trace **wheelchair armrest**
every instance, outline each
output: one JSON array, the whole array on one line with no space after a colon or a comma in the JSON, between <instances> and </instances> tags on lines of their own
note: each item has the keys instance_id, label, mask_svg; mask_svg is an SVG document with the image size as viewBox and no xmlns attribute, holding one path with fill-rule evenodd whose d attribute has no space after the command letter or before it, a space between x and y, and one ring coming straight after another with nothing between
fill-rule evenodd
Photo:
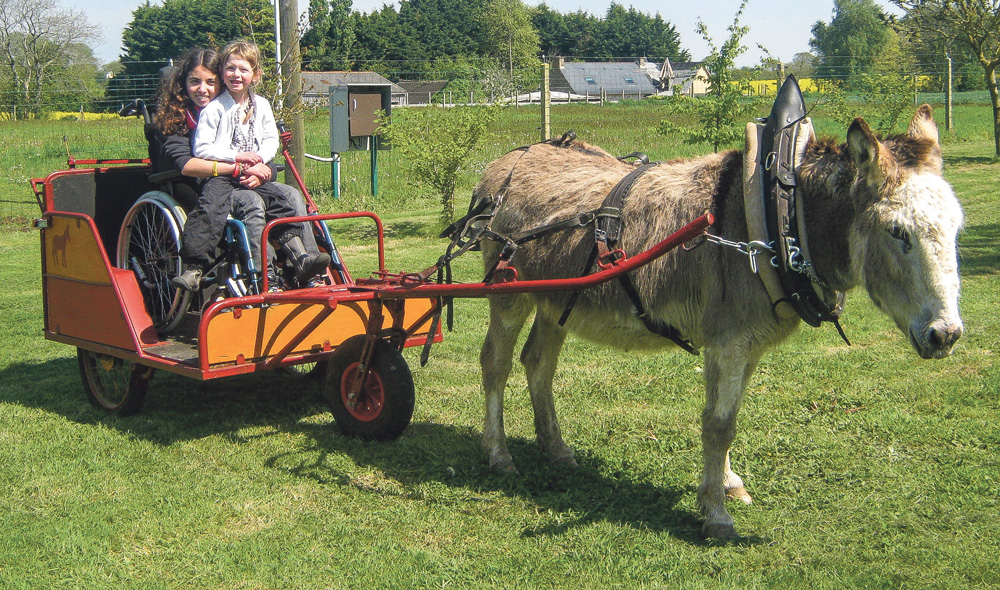
<instances>
[{"instance_id":1,"label":"wheelchair armrest","mask_svg":"<svg viewBox=\"0 0 1000 590\"><path fill-rule=\"evenodd\" d=\"M148 176L149 181L155 184L162 184L171 180L181 177L180 171L176 170L169 170L151 174Z\"/></svg>"}]
</instances>

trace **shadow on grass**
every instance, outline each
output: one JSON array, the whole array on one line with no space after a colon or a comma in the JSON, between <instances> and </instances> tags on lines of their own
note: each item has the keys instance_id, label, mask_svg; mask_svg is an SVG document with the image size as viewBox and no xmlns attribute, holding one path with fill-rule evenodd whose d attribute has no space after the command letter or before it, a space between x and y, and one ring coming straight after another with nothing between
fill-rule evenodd
<instances>
[{"instance_id":1,"label":"shadow on grass","mask_svg":"<svg viewBox=\"0 0 1000 590\"><path fill-rule=\"evenodd\" d=\"M945 159L945 166L954 168L966 166L974 166L991 165L1000 162L1000 158L991 155L989 156L950 156Z\"/></svg>"},{"instance_id":2,"label":"shadow on grass","mask_svg":"<svg viewBox=\"0 0 1000 590\"><path fill-rule=\"evenodd\" d=\"M991 223L967 227L960 236L959 256L961 275L973 275L992 274L1000 271L1000 224Z\"/></svg>"},{"instance_id":3,"label":"shadow on grass","mask_svg":"<svg viewBox=\"0 0 1000 590\"><path fill-rule=\"evenodd\" d=\"M239 445L259 435L240 434L250 427L266 426L284 433L303 435L308 442L266 460L270 468L324 485L348 486L377 495L423 500L428 486L435 490L428 501L448 501L447 496L456 494L461 502L490 501L477 495L495 492L531 503L542 512L559 512L558 521L526 528L520 533L526 537L559 535L572 528L605 521L666 533L697 546L715 544L702 538L698 513L680 503L696 493L693 485L656 483L606 464L599 456L577 451L578 470L551 465L532 439L512 438L507 443L518 464L519 473L502 475L490 473L477 429L423 422L413 423L396 442L367 442L342 436L333 421L309 419L327 412L318 380L271 372L202 382L159 371L151 382L143 411L134 416L120 417L92 408L85 397L75 360L64 358L37 364L14 364L0 370L0 401L62 415L76 423L101 425L162 446L209 436L222 436ZM353 464L374 468L401 485L372 485L367 479L337 468L339 456L349 456ZM758 538L743 538L737 544L768 542Z\"/></svg>"}]
</instances>

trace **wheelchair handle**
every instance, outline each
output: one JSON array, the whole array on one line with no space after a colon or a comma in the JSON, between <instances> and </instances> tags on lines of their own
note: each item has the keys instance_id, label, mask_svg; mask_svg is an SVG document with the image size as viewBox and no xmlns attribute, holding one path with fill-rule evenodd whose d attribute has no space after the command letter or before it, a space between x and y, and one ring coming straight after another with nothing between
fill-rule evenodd
<instances>
[{"instance_id":1,"label":"wheelchair handle","mask_svg":"<svg viewBox=\"0 0 1000 590\"><path fill-rule=\"evenodd\" d=\"M118 113L120 117L138 116L142 116L145 123L151 123L151 117L147 108L144 100L140 98L136 98L131 102L123 105Z\"/></svg>"}]
</instances>

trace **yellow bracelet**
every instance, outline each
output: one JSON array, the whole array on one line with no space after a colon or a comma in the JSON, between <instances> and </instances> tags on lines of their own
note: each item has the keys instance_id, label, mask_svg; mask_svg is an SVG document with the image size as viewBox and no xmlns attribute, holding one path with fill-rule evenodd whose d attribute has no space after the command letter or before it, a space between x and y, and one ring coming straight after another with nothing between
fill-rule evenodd
<instances>
[{"instance_id":1,"label":"yellow bracelet","mask_svg":"<svg viewBox=\"0 0 1000 590\"><path fill-rule=\"evenodd\" d=\"M217 161L213 161L213 165L212 172L213 177L218 176L218 163Z\"/></svg>"}]
</instances>

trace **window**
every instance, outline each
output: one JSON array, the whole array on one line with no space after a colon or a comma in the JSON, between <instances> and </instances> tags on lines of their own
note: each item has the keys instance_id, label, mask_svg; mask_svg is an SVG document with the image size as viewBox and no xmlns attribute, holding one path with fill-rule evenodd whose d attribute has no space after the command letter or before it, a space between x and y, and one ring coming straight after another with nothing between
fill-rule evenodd
<instances>
[{"instance_id":1,"label":"window","mask_svg":"<svg viewBox=\"0 0 1000 590\"><path fill-rule=\"evenodd\" d=\"M588 85L596 85L596 83L595 79L591 76L585 76L585 81L586 81Z\"/></svg>"},{"instance_id":2,"label":"window","mask_svg":"<svg viewBox=\"0 0 1000 590\"><path fill-rule=\"evenodd\" d=\"M633 78L629 77L624 77L626 84L630 85L634 85L636 84Z\"/></svg>"}]
</instances>

